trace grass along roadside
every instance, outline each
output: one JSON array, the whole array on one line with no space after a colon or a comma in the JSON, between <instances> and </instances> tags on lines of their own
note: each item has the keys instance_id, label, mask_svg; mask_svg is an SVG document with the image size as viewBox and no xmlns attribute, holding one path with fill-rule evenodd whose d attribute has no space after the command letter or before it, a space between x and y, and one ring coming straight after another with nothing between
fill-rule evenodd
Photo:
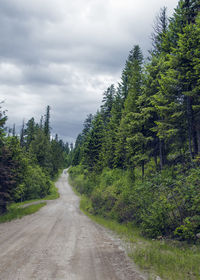
<instances>
[{"instance_id":1,"label":"grass along roadside","mask_svg":"<svg viewBox=\"0 0 200 280\"><path fill-rule=\"evenodd\" d=\"M11 221L11 220L21 218L26 215L32 214L40 210L40 208L46 205L46 201L45 203L44 200L53 200L59 198L59 194L58 190L55 185L55 182L52 182L50 190L50 194L46 196L43 198L41 198L30 200L25 201L17 203L13 203L9 206L8 210L5 214L1 215L0 216L0 223ZM26 204L34 203L35 202L39 202L36 204L28 205L26 208ZM25 207L22 208L23 204Z\"/></svg>"},{"instance_id":2,"label":"grass along roadside","mask_svg":"<svg viewBox=\"0 0 200 280\"><path fill-rule=\"evenodd\" d=\"M80 209L94 221L115 232L128 245L127 250L130 257L140 268L147 272L150 280L157 279L157 276L164 280L200 280L200 247L196 245L188 245L188 244L175 241L157 240L147 239L141 236L139 229L135 228L130 224L120 224L113 220L109 220L102 217L93 215L90 213L91 203L88 197L78 194L81 198L80 203ZM71 179L69 183L72 183ZM77 194L76 189L75 192Z\"/></svg>"},{"instance_id":3,"label":"grass along roadside","mask_svg":"<svg viewBox=\"0 0 200 280\"><path fill-rule=\"evenodd\" d=\"M18 219L23 217L23 216L32 214L36 212L41 208L46 205L46 202L41 202L43 203L40 203L28 206L29 207L21 208L19 207L15 204L10 205L9 209L7 213L1 216L0 217L0 223L2 223L10 221L14 219Z\"/></svg>"}]
</instances>

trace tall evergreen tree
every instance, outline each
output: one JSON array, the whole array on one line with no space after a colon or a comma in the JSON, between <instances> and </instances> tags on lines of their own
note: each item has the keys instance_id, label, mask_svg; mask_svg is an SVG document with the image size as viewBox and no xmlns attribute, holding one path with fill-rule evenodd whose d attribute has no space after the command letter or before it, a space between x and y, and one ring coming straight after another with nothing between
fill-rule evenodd
<instances>
[{"instance_id":1,"label":"tall evergreen tree","mask_svg":"<svg viewBox=\"0 0 200 280\"><path fill-rule=\"evenodd\" d=\"M177 8L176 8L173 16L170 20L169 29L166 35L164 44L165 46L169 51L169 53L172 49L177 47L178 40L179 34L183 33L184 28L187 24L194 23L200 9L199 0L180 0L178 3Z\"/></svg>"},{"instance_id":2,"label":"tall evergreen tree","mask_svg":"<svg viewBox=\"0 0 200 280\"><path fill-rule=\"evenodd\" d=\"M138 59L141 60L143 59L139 46L134 46L132 50L130 52L127 60L126 61L124 70L122 72L121 82L119 86L120 86L120 90L121 94L124 99L124 102L127 97L130 90L130 87L132 83L133 75L133 68L137 65L134 65Z\"/></svg>"},{"instance_id":3,"label":"tall evergreen tree","mask_svg":"<svg viewBox=\"0 0 200 280\"><path fill-rule=\"evenodd\" d=\"M84 142L84 140L87 136L90 131L90 130L92 126L92 122L94 118L92 114L89 114L85 120L83 126L82 136L83 140Z\"/></svg>"},{"instance_id":4,"label":"tall evergreen tree","mask_svg":"<svg viewBox=\"0 0 200 280\"><path fill-rule=\"evenodd\" d=\"M110 121L111 113L112 108L115 94L115 88L113 84L104 92L103 97L101 108L101 111L102 115L105 125Z\"/></svg>"},{"instance_id":5,"label":"tall evergreen tree","mask_svg":"<svg viewBox=\"0 0 200 280\"><path fill-rule=\"evenodd\" d=\"M5 128L4 128L7 118L6 114L5 116L5 111L3 111L1 106L2 102L0 102L0 150L3 144L3 138L5 135Z\"/></svg>"},{"instance_id":6,"label":"tall evergreen tree","mask_svg":"<svg viewBox=\"0 0 200 280\"><path fill-rule=\"evenodd\" d=\"M76 139L75 145L72 155L71 163L74 167L75 166L81 163L82 157L82 147L84 143L83 139L87 140L86 139L86 135L84 139L82 134L79 134Z\"/></svg>"},{"instance_id":7,"label":"tall evergreen tree","mask_svg":"<svg viewBox=\"0 0 200 280\"><path fill-rule=\"evenodd\" d=\"M50 136L50 106L48 105L46 109L45 119L44 124L44 131L45 135L48 137L49 140Z\"/></svg>"},{"instance_id":8,"label":"tall evergreen tree","mask_svg":"<svg viewBox=\"0 0 200 280\"><path fill-rule=\"evenodd\" d=\"M166 7L163 7L160 11L158 15L156 17L155 23L153 28L153 32L151 36L152 40L152 52L151 50L152 55L157 55L165 51L163 47L163 42L167 32L168 28L168 24L167 9Z\"/></svg>"},{"instance_id":9,"label":"tall evergreen tree","mask_svg":"<svg viewBox=\"0 0 200 280\"><path fill-rule=\"evenodd\" d=\"M102 147L101 156L103 164L106 168L107 165L109 168L113 168L115 164L115 160L116 144L119 140L117 136L118 130L120 123L123 106L124 101L118 89L118 90L113 98L112 108L110 112L110 115L109 122L107 122L104 135L104 139Z\"/></svg>"},{"instance_id":10,"label":"tall evergreen tree","mask_svg":"<svg viewBox=\"0 0 200 280\"><path fill-rule=\"evenodd\" d=\"M25 130L24 132L25 128L24 120L23 119L22 126L20 133L20 146L23 147L25 146L24 136Z\"/></svg>"},{"instance_id":11,"label":"tall evergreen tree","mask_svg":"<svg viewBox=\"0 0 200 280\"><path fill-rule=\"evenodd\" d=\"M7 117L4 110L3 112L0 106L0 214L4 213L7 209L8 202L13 199L12 198L11 194L13 190L16 186L16 176L15 167L17 166L17 162L13 160L11 153L5 144L5 132L4 128Z\"/></svg>"},{"instance_id":12,"label":"tall evergreen tree","mask_svg":"<svg viewBox=\"0 0 200 280\"><path fill-rule=\"evenodd\" d=\"M99 162L102 146L104 135L104 124L101 112L97 112L92 122L92 126L90 131L87 137L86 142L84 146L83 153L83 164L87 166L89 170L94 171L94 170L98 171L101 167L101 163Z\"/></svg>"},{"instance_id":13,"label":"tall evergreen tree","mask_svg":"<svg viewBox=\"0 0 200 280\"><path fill-rule=\"evenodd\" d=\"M129 139L134 136L133 134L133 114L138 112L138 106L137 102L140 95L141 95L142 77L142 68L143 58L142 53L139 46L136 45L131 52L132 59L131 70L131 76L129 77L129 81L127 85L128 87L128 94L124 104L124 108L118 134L118 138L119 140L116 144L116 165L119 166L124 165L126 160L126 165L132 168L134 165L133 159L134 149L134 143Z\"/></svg>"},{"instance_id":14,"label":"tall evergreen tree","mask_svg":"<svg viewBox=\"0 0 200 280\"><path fill-rule=\"evenodd\" d=\"M199 76L196 70L198 58L198 52L200 45L198 37L198 28L196 24L191 23L186 25L178 36L177 47L173 49L172 54L168 56L168 58L166 62L167 70L161 77L159 82L160 86L159 97L157 100L162 99L163 107L159 106L160 114L162 110L163 118L162 122L158 122L157 125L160 130L160 134L162 130L163 138L179 136L188 140L188 150L192 158L198 154L198 127L199 123L198 116L198 112L199 96L197 87Z\"/></svg>"},{"instance_id":15,"label":"tall evergreen tree","mask_svg":"<svg viewBox=\"0 0 200 280\"><path fill-rule=\"evenodd\" d=\"M33 141L35 136L36 126L34 118L32 118L27 122L26 127L24 131L24 136L26 148L28 150L32 141Z\"/></svg>"},{"instance_id":16,"label":"tall evergreen tree","mask_svg":"<svg viewBox=\"0 0 200 280\"><path fill-rule=\"evenodd\" d=\"M1 148L0 155L0 214L5 213L9 202L12 201L12 193L13 191L16 187L16 176L17 178L16 170L18 163L12 158L12 154L11 153L5 145Z\"/></svg>"}]
</instances>

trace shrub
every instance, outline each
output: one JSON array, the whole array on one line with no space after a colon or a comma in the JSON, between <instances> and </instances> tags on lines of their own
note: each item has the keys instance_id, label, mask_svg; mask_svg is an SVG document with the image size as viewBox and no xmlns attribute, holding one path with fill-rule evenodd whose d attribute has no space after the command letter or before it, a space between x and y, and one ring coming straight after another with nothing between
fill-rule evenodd
<instances>
[{"instance_id":1,"label":"shrub","mask_svg":"<svg viewBox=\"0 0 200 280\"><path fill-rule=\"evenodd\" d=\"M91 173L86 170L81 166L70 168L70 176L72 177L79 192L86 194L91 200L91 205L90 210L93 209L93 213L116 219L120 222L130 222L140 226L144 235L154 238L158 236L174 236L182 240L195 240L196 234L200 232L200 178L200 168L184 170L179 166L164 169L159 173L155 173L146 177L143 181L136 175L134 181L130 178L130 172L118 169L113 169L105 168L101 174Z\"/></svg>"},{"instance_id":2,"label":"shrub","mask_svg":"<svg viewBox=\"0 0 200 280\"><path fill-rule=\"evenodd\" d=\"M38 166L28 166L26 172L26 176L24 179L24 199L28 200L38 198L42 198L46 196L49 192L51 186L51 182L48 176L43 173L41 168Z\"/></svg>"},{"instance_id":3,"label":"shrub","mask_svg":"<svg viewBox=\"0 0 200 280\"><path fill-rule=\"evenodd\" d=\"M197 239L196 235L200 230L200 217L199 215L195 215L197 216L189 217L185 218L184 220L184 224L183 224L176 228L174 232L174 236L179 238L181 240L187 240L187 241L191 240L195 240Z\"/></svg>"}]
</instances>

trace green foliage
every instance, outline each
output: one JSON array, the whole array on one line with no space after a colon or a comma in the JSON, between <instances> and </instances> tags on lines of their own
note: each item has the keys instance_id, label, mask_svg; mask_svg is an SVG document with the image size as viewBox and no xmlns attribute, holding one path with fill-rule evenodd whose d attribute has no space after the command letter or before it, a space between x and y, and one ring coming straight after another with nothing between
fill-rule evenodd
<instances>
[{"instance_id":1,"label":"green foliage","mask_svg":"<svg viewBox=\"0 0 200 280\"><path fill-rule=\"evenodd\" d=\"M59 198L60 195L59 194L58 190L55 185L55 184L51 182L51 185L49 190L49 194L48 194L42 199L49 200L53 200Z\"/></svg>"},{"instance_id":2,"label":"green foliage","mask_svg":"<svg viewBox=\"0 0 200 280\"><path fill-rule=\"evenodd\" d=\"M83 194L87 194L88 195L92 192L93 188L93 185L91 181L89 180L88 175L89 174L87 170L82 166L78 166L74 167L70 167L69 172L68 170L71 180L72 178L73 184L73 186L77 189L79 193ZM92 177L92 175L89 176Z\"/></svg>"},{"instance_id":3,"label":"green foliage","mask_svg":"<svg viewBox=\"0 0 200 280\"><path fill-rule=\"evenodd\" d=\"M58 193L52 185L51 179L55 178L59 172L59 170L63 168L68 164L67 159L69 152L68 144L64 144L62 140L59 140L57 134L55 138L50 140L50 120L49 107L48 105L45 120L44 128L43 125L42 118L39 126L32 117L25 126L23 122L23 124L20 137L16 136L14 131L12 136L6 135L4 132L4 126L6 119L4 111L0 113L0 214L5 213L8 209L9 204L14 201L17 202L27 200L47 197L58 198Z\"/></svg>"},{"instance_id":4,"label":"green foliage","mask_svg":"<svg viewBox=\"0 0 200 280\"><path fill-rule=\"evenodd\" d=\"M91 129L88 133L87 138L84 144L83 149L83 159L82 161L85 166L91 170L89 171L97 171L101 170L101 164L98 164L100 157L101 149L104 136L104 122L102 114L98 111L92 122Z\"/></svg>"},{"instance_id":5,"label":"green foliage","mask_svg":"<svg viewBox=\"0 0 200 280\"><path fill-rule=\"evenodd\" d=\"M4 144L1 148L0 159L0 214L6 212L8 203L13 200L12 199L12 193L16 187L17 185L17 177L14 171L18 168L18 164L16 160L12 158L12 154L10 150Z\"/></svg>"},{"instance_id":6,"label":"green foliage","mask_svg":"<svg viewBox=\"0 0 200 280\"><path fill-rule=\"evenodd\" d=\"M0 147L2 146L3 138L5 132L4 131L4 126L6 122L7 118L6 114L5 116L5 111L2 111L1 109L2 107L0 106ZM0 104L1 106L2 102L0 102Z\"/></svg>"},{"instance_id":7,"label":"green foliage","mask_svg":"<svg viewBox=\"0 0 200 280\"><path fill-rule=\"evenodd\" d=\"M31 167L33 166L28 166L24 180L23 179L25 194L25 199L28 200L36 198L42 198L49 194L51 183L48 177L44 174L39 166Z\"/></svg>"},{"instance_id":8,"label":"green foliage","mask_svg":"<svg viewBox=\"0 0 200 280\"><path fill-rule=\"evenodd\" d=\"M50 137L50 107L48 104L46 111L45 117L44 128L44 132L47 138L49 139Z\"/></svg>"},{"instance_id":9,"label":"green foliage","mask_svg":"<svg viewBox=\"0 0 200 280\"><path fill-rule=\"evenodd\" d=\"M194 231L191 224L187 219L185 222L185 225L180 225L182 226L177 227L174 233L174 235L182 239L183 240L191 240L195 239L195 236Z\"/></svg>"},{"instance_id":10,"label":"green foliage","mask_svg":"<svg viewBox=\"0 0 200 280\"><path fill-rule=\"evenodd\" d=\"M102 173L95 177L81 166L70 168L69 173L74 187L81 193L90 197L90 213L101 215L105 217L117 219L120 222L130 222L134 224L139 225L143 234L150 237L155 238L159 236L166 236L180 239L181 240L190 240L197 241L196 234L200 232L199 197L200 190L199 188L200 168L192 169L181 175L180 168L164 169L161 174L155 173L143 180L137 177L133 183L129 171L123 171L119 169L104 169Z\"/></svg>"}]
</instances>

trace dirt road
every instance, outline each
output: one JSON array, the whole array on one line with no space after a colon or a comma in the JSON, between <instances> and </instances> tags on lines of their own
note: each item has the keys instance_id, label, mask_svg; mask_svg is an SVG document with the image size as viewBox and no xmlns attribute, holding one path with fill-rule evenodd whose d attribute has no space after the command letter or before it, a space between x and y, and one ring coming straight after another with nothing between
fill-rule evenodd
<instances>
[{"instance_id":1,"label":"dirt road","mask_svg":"<svg viewBox=\"0 0 200 280\"><path fill-rule=\"evenodd\" d=\"M59 199L50 202L38 212L20 219L8 223L0 224L0 280L27 280L31 279L40 280L129 280L142 280L144 278L136 272L131 263L126 256L124 251L120 244L119 240L115 238L105 229L94 223L79 210L79 199L73 192L67 181L67 174L63 173L57 183L57 186L61 195Z\"/></svg>"}]
</instances>

